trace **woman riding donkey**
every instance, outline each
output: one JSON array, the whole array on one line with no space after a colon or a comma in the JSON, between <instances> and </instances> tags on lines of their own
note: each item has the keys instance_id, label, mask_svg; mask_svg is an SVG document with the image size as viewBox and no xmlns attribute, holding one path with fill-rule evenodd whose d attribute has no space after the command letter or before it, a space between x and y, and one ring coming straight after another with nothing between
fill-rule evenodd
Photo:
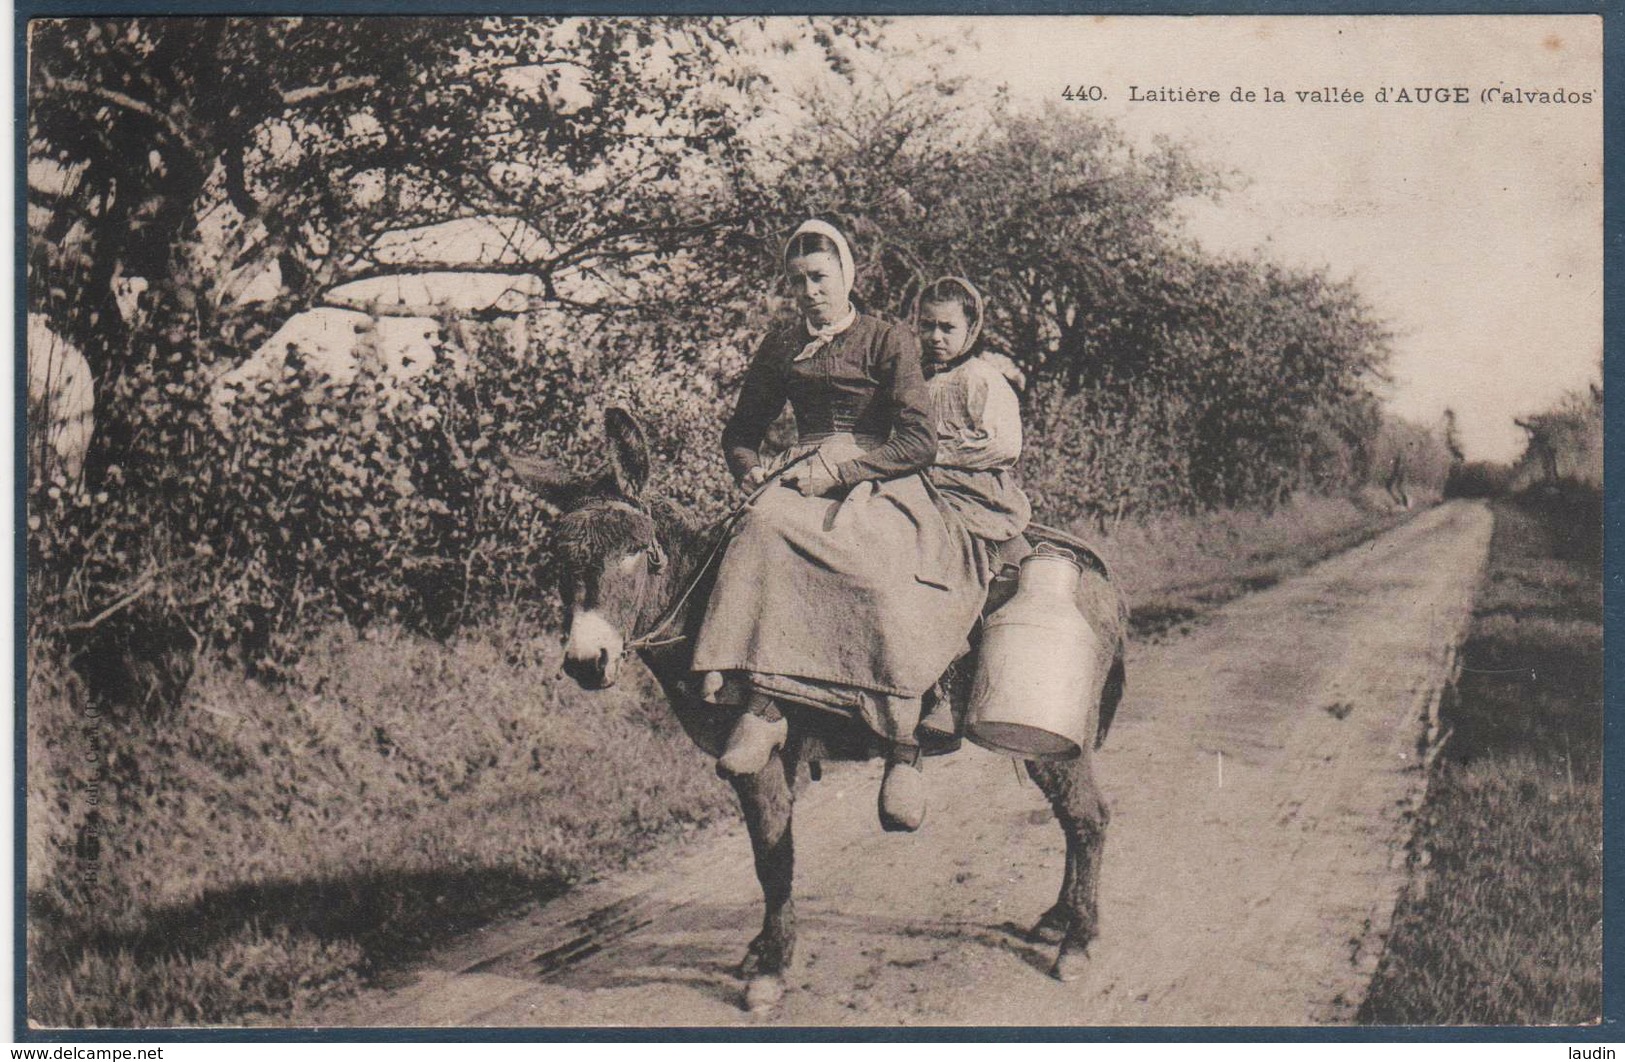
<instances>
[{"instance_id":1,"label":"woman riding donkey","mask_svg":"<svg viewBox=\"0 0 1625 1062\"><path fill-rule=\"evenodd\" d=\"M1020 532L1026 503L981 482L969 468L963 482L934 487L926 476L939 450L932 396L922 373L918 343L908 328L859 311L852 303L853 258L845 237L825 222L809 221L794 232L783 253L783 266L803 319L766 337L752 360L723 440L730 468L743 489L762 490L741 521L720 565L692 657L707 700L741 709L717 768L728 776L758 773L787 736L781 701L845 710L860 717L885 743L887 767L880 795L880 822L888 830L915 830L924 818L925 798L917 734L923 696L963 648L981 609L990 575L988 535ZM788 400L795 412L799 442L772 462L764 459L759 447ZM975 298L936 309L981 317ZM984 494L1004 516L982 521ZM966 343L943 360L954 363L974 339L966 318Z\"/></svg>"}]
</instances>

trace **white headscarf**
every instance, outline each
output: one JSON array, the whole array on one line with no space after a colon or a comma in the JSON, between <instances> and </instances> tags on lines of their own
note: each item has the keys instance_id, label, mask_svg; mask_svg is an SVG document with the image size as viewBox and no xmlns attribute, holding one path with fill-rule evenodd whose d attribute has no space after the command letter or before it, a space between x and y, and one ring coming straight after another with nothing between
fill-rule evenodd
<instances>
[{"instance_id":1,"label":"white headscarf","mask_svg":"<svg viewBox=\"0 0 1625 1062\"><path fill-rule=\"evenodd\" d=\"M835 337L850 328L856 321L856 309L851 305L850 296L855 280L855 269L853 256L846 238L835 227L824 221L812 219L802 223L786 242L781 259L787 259L791 247L799 236L810 233L826 237L835 244L841 272L843 297L848 301L848 312L843 318L826 326L816 328L810 321L804 323L811 340L793 360L800 361L813 356Z\"/></svg>"}]
</instances>

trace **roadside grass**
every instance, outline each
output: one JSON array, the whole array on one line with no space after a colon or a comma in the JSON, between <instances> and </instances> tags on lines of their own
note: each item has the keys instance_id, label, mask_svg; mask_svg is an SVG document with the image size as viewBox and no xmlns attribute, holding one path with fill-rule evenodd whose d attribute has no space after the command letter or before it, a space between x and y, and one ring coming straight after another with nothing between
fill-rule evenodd
<instances>
[{"instance_id":1,"label":"roadside grass","mask_svg":"<svg viewBox=\"0 0 1625 1062\"><path fill-rule=\"evenodd\" d=\"M664 710L650 682L592 696L554 678L560 650L488 630L446 645L380 630L367 638L330 632L307 652L294 683L271 690L219 668L203 668L178 715L155 723L122 721L99 732L105 775L91 805L84 756L97 751L70 689L37 683L29 700L29 1017L46 1026L140 1026L287 1021L457 934L527 901L543 900L727 811L732 795ZM92 847L81 834L94 813L101 837Z\"/></svg>"},{"instance_id":2,"label":"roadside grass","mask_svg":"<svg viewBox=\"0 0 1625 1062\"><path fill-rule=\"evenodd\" d=\"M1265 589L1404 522L1422 509L1397 510L1371 494L1365 498L1303 496L1274 511L1228 510L1192 515L1165 515L1144 523L1126 523L1100 539L1104 556L1131 605L1131 631L1135 637L1155 642L1168 633L1184 633L1205 614L1242 595ZM1087 539L1093 538L1085 528L1077 529Z\"/></svg>"},{"instance_id":3,"label":"roadside grass","mask_svg":"<svg viewBox=\"0 0 1625 1062\"><path fill-rule=\"evenodd\" d=\"M441 644L381 627L363 637L332 630L315 638L290 682L272 689L219 666L203 664L177 714L155 721L93 719L72 685L42 662L30 668L28 731L28 1012L31 1022L49 1027L294 1024L365 983L378 983L443 941L527 902L542 901L735 812L731 791L713 775L711 761L686 739L641 668L611 692L587 693L558 677L557 636L496 624ZM1270 514L1224 513L1121 525L1101 546L1135 604L1136 636L1162 636L1227 600L1290 575L1409 516L1341 499L1305 499Z\"/></svg>"},{"instance_id":4,"label":"roadside grass","mask_svg":"<svg viewBox=\"0 0 1625 1062\"><path fill-rule=\"evenodd\" d=\"M1437 764L1414 844L1416 866L1358 1021L1375 1024L1583 1024L1601 1015L1602 929L1602 589L1600 500L1593 490L1569 488L1494 504L1496 521L1487 572L1477 597L1460 680L1442 718L1455 731Z\"/></svg>"}]
</instances>

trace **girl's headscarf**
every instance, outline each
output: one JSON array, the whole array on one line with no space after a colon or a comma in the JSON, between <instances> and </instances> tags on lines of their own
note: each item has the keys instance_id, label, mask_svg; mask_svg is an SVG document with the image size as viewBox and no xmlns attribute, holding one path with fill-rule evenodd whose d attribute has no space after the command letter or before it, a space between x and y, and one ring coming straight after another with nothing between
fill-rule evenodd
<instances>
[{"instance_id":1,"label":"girl's headscarf","mask_svg":"<svg viewBox=\"0 0 1625 1062\"><path fill-rule=\"evenodd\" d=\"M802 234L816 234L827 238L835 245L841 273L843 297L848 301L849 311L843 319L817 329L808 321L805 325L811 340L793 360L800 361L813 356L835 337L848 329L856 320L856 308L851 306L851 293L855 280L854 259L847 240L841 232L829 223L813 218L802 223L786 242L780 262L787 261L792 247Z\"/></svg>"},{"instance_id":2,"label":"girl's headscarf","mask_svg":"<svg viewBox=\"0 0 1625 1062\"><path fill-rule=\"evenodd\" d=\"M919 316L925 302L957 301L961 303L965 302L945 293L945 289L957 288L967 294L972 310L967 321L967 337L964 345L952 361L957 362L972 353L981 333L985 317L985 307L983 297L977 288L967 279L956 276L944 276L927 285L915 299L912 316L915 327L918 332Z\"/></svg>"}]
</instances>

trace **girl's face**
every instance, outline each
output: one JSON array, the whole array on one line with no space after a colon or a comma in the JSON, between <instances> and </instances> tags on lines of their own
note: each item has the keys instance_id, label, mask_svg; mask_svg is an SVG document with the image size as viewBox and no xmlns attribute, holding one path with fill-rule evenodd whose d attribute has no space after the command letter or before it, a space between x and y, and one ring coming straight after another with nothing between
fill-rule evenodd
<instances>
[{"instance_id":1,"label":"girl's face","mask_svg":"<svg viewBox=\"0 0 1625 1062\"><path fill-rule=\"evenodd\" d=\"M918 328L923 352L929 364L942 364L950 361L962 353L969 335L969 326L963 306L957 301L925 302L919 309Z\"/></svg>"},{"instance_id":2,"label":"girl's face","mask_svg":"<svg viewBox=\"0 0 1625 1062\"><path fill-rule=\"evenodd\" d=\"M827 327L844 316L849 306L839 259L834 253L816 252L807 255L791 257L785 265L790 288L803 315L813 327Z\"/></svg>"}]
</instances>

